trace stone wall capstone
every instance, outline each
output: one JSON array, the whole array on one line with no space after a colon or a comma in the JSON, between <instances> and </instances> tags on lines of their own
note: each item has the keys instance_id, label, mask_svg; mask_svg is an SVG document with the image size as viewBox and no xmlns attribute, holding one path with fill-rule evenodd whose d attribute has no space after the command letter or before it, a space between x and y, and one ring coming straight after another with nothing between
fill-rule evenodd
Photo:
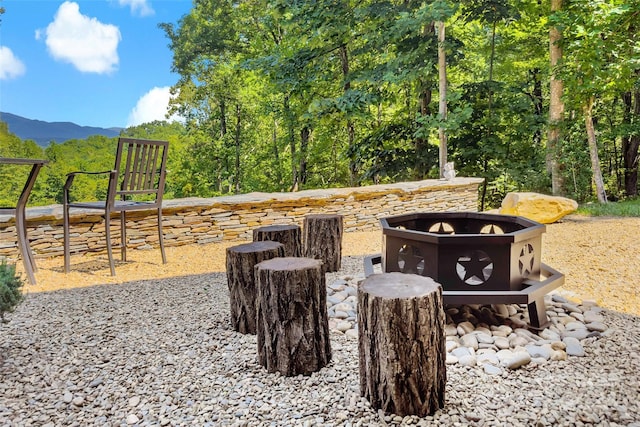
<instances>
[{"instance_id":1,"label":"stone wall capstone","mask_svg":"<svg viewBox=\"0 0 640 427\"><path fill-rule=\"evenodd\" d=\"M291 193L255 193L209 198L191 198L164 200L163 205L163 227L166 246L174 246L229 241L251 241L253 229L265 225L294 223L302 226L306 214L339 214L343 216L344 233L377 229L381 218L410 212L477 211L478 201L478 187L483 179L458 177L451 180L428 180L362 187L307 190ZM28 234L32 249L37 257L63 256L62 205L27 208ZM71 212L71 253L81 253L89 251L106 251L103 219L98 212L78 209ZM156 216L153 211L138 211L127 214L128 248L147 249L157 246ZM3 214L0 218L0 258L17 259L18 253L15 220ZM112 239L119 241L119 221L112 221Z\"/></svg>"}]
</instances>

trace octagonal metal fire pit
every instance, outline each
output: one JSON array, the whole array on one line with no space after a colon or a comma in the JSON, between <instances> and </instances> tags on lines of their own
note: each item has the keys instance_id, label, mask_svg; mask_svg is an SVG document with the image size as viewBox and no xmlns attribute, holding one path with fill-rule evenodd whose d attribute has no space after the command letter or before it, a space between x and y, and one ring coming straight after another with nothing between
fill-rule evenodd
<instances>
[{"instance_id":1,"label":"octagonal metal fire pit","mask_svg":"<svg viewBox=\"0 0 640 427\"><path fill-rule=\"evenodd\" d=\"M383 254L365 257L365 274L370 276L374 272L373 264L381 264L382 271L411 273L431 277L442 285L444 302L448 304L489 304L508 303L527 304L531 328L543 328L548 321L545 310L544 295L564 283L564 275L541 262L542 236L546 229L544 225L522 217L470 212L442 212L438 213L413 213L380 219L383 233Z\"/></svg>"}]
</instances>

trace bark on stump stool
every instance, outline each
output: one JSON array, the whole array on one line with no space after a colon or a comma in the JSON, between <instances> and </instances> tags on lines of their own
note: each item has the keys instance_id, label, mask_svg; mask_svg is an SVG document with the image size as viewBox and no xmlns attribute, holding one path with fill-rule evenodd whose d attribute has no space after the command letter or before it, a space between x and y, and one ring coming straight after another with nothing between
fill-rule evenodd
<instances>
[{"instance_id":1,"label":"bark on stump stool","mask_svg":"<svg viewBox=\"0 0 640 427\"><path fill-rule=\"evenodd\" d=\"M444 406L446 381L445 322L441 286L432 279L422 276L394 272L370 275L358 286L358 320L360 389L361 395L368 399L373 408L402 416L410 415L427 416Z\"/></svg>"},{"instance_id":2,"label":"bark on stump stool","mask_svg":"<svg viewBox=\"0 0 640 427\"><path fill-rule=\"evenodd\" d=\"M279 372L284 376L308 375L319 370L331 361L331 352L326 301L326 286L321 261L308 258L284 257L264 261L256 265L257 303L257 330L258 362L270 372Z\"/></svg>"},{"instance_id":3,"label":"bark on stump stool","mask_svg":"<svg viewBox=\"0 0 640 427\"><path fill-rule=\"evenodd\" d=\"M303 256L310 258L319 259L324 262L325 272L335 272L341 269L341 247L343 231L343 216L334 214L315 214L305 216L303 220Z\"/></svg>"},{"instance_id":4,"label":"bark on stump stool","mask_svg":"<svg viewBox=\"0 0 640 427\"><path fill-rule=\"evenodd\" d=\"M253 241L274 241L282 243L284 246L284 257L301 257L301 231L299 226L294 224L289 225L273 225L260 227L253 230Z\"/></svg>"},{"instance_id":5,"label":"bark on stump stool","mask_svg":"<svg viewBox=\"0 0 640 427\"><path fill-rule=\"evenodd\" d=\"M230 296L231 323L234 330L246 334L256 334L256 299L257 291L255 283L255 265L263 261L277 257L282 257L284 253L284 247L281 243L270 241L243 244L227 248L226 253L226 266L227 280Z\"/></svg>"}]
</instances>

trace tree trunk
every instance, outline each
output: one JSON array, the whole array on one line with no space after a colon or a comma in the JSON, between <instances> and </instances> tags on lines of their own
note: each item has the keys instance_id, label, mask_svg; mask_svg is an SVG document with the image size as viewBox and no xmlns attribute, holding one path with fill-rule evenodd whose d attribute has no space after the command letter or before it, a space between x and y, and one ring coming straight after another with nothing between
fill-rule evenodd
<instances>
[{"instance_id":1,"label":"tree trunk","mask_svg":"<svg viewBox=\"0 0 640 427\"><path fill-rule=\"evenodd\" d=\"M537 67L529 71L529 73L533 81L533 89L531 95L531 99L533 103L535 116L536 115L539 119L541 123L543 119L544 100L543 96L542 83L540 76L540 71ZM540 146L542 143L542 133L540 129L536 129L533 135L533 142L536 146Z\"/></svg>"},{"instance_id":2,"label":"tree trunk","mask_svg":"<svg viewBox=\"0 0 640 427\"><path fill-rule=\"evenodd\" d=\"M640 142L640 135L636 134L625 135L622 140L622 149L624 158L624 162L623 166L624 170L625 192L628 197L633 197L638 195L638 170ZM624 122L628 125L635 123L640 123L640 91L624 93L623 98L626 112Z\"/></svg>"},{"instance_id":3,"label":"tree trunk","mask_svg":"<svg viewBox=\"0 0 640 427\"><path fill-rule=\"evenodd\" d=\"M489 117L492 118L493 114L493 98L494 94L493 77L494 71L495 53L497 26L497 22L493 21L492 25L491 40L491 46L489 68L489 84L490 82L488 97L488 105Z\"/></svg>"},{"instance_id":4,"label":"tree trunk","mask_svg":"<svg viewBox=\"0 0 640 427\"><path fill-rule=\"evenodd\" d=\"M284 245L284 257L297 257L301 256L301 231L299 226L294 224L289 225L275 225L260 227L253 230L253 241L273 241L281 243Z\"/></svg>"},{"instance_id":5,"label":"tree trunk","mask_svg":"<svg viewBox=\"0 0 640 427\"><path fill-rule=\"evenodd\" d=\"M236 129L234 141L235 143L235 169L234 190L235 194L240 194L240 187L241 165L240 159L241 131L241 109L239 103L236 106Z\"/></svg>"},{"instance_id":6,"label":"tree trunk","mask_svg":"<svg viewBox=\"0 0 640 427\"><path fill-rule=\"evenodd\" d=\"M413 175L415 180L421 180L425 178L429 168L429 159L427 159L427 152L429 145L428 138L422 137L416 137L414 144L415 152L414 171ZM421 117L428 117L431 113L430 108L430 104L432 100L432 92L428 86L430 84L420 79L419 85L422 89L419 97L420 113Z\"/></svg>"},{"instance_id":7,"label":"tree trunk","mask_svg":"<svg viewBox=\"0 0 640 427\"><path fill-rule=\"evenodd\" d=\"M219 137L223 145L225 140L227 132L226 104L224 99L225 98L221 98L219 106L220 110L220 133ZM223 154L223 157L220 157L218 172L216 179L216 188L218 192L223 192L223 168L226 162L226 155Z\"/></svg>"},{"instance_id":8,"label":"tree trunk","mask_svg":"<svg viewBox=\"0 0 640 427\"><path fill-rule=\"evenodd\" d=\"M286 119L287 124L291 158L291 178L292 180L290 190L293 191L297 191L298 187L298 182L297 159L295 136L294 126L293 122L289 96L285 94L284 103L284 112Z\"/></svg>"},{"instance_id":9,"label":"tree trunk","mask_svg":"<svg viewBox=\"0 0 640 427\"><path fill-rule=\"evenodd\" d=\"M349 73L349 60L347 47L346 45L342 45L339 50L339 56L340 56L342 72L344 80L343 91L345 94L350 90L351 86L348 73ZM352 148L355 140L355 130L354 125L350 117L351 112L347 112L347 125L348 146L350 150ZM354 160L350 158L349 165L350 176L349 174L350 186L355 186L357 182L357 177L356 164Z\"/></svg>"},{"instance_id":10,"label":"tree trunk","mask_svg":"<svg viewBox=\"0 0 640 427\"><path fill-rule=\"evenodd\" d=\"M234 330L244 334L256 334L256 302L257 290L255 282L254 269L255 265L266 260L284 256L284 247L281 243L269 241L262 241L238 245L226 249L226 268L227 280L230 296L230 305L231 323Z\"/></svg>"},{"instance_id":11,"label":"tree trunk","mask_svg":"<svg viewBox=\"0 0 640 427\"><path fill-rule=\"evenodd\" d=\"M226 116L226 103L224 99L223 98L220 102L220 138L223 139L226 135L227 131Z\"/></svg>"},{"instance_id":12,"label":"tree trunk","mask_svg":"<svg viewBox=\"0 0 640 427\"><path fill-rule=\"evenodd\" d=\"M307 181L307 168L308 146L311 134L311 130L309 126L306 125L302 127L301 131L300 140L301 138L300 147L300 159L299 164L298 181L301 186L305 185Z\"/></svg>"},{"instance_id":13,"label":"tree trunk","mask_svg":"<svg viewBox=\"0 0 640 427\"><path fill-rule=\"evenodd\" d=\"M439 115L441 120L445 121L447 117L447 101L446 103L447 89L446 62L445 43L445 26L444 22L438 22L438 59L439 81ZM439 162L440 178L444 178L445 165L447 162L447 136L444 128L441 124L439 128Z\"/></svg>"},{"instance_id":14,"label":"tree trunk","mask_svg":"<svg viewBox=\"0 0 640 427\"><path fill-rule=\"evenodd\" d=\"M413 176L415 180L423 180L428 173L431 161L428 157L429 139L427 135L415 137L414 147L415 151L414 168ZM433 92L433 84L428 72L425 78L418 78L418 84L419 100L420 116L425 119L432 114L431 107ZM421 36L425 39L433 37L435 30L435 23L431 22L423 27Z\"/></svg>"},{"instance_id":15,"label":"tree trunk","mask_svg":"<svg viewBox=\"0 0 640 427\"><path fill-rule=\"evenodd\" d=\"M303 255L306 257L323 261L323 267L325 272L335 272L339 270L341 265L341 247L343 231L343 217L340 215L326 214L306 215L303 221Z\"/></svg>"},{"instance_id":16,"label":"tree trunk","mask_svg":"<svg viewBox=\"0 0 640 427\"><path fill-rule=\"evenodd\" d=\"M283 185L283 179L280 167L280 149L278 145L277 130L278 132L278 123L275 118L273 124L272 137L273 151L274 161L276 176L276 180L278 184L278 188L281 188Z\"/></svg>"},{"instance_id":17,"label":"tree trunk","mask_svg":"<svg viewBox=\"0 0 640 427\"><path fill-rule=\"evenodd\" d=\"M597 142L593 120L592 112L594 101L594 97L590 97L587 101L587 104L583 106L583 110L587 135L594 183L596 188L597 199L601 203L607 203L607 198L599 160Z\"/></svg>"},{"instance_id":18,"label":"tree trunk","mask_svg":"<svg viewBox=\"0 0 640 427\"><path fill-rule=\"evenodd\" d=\"M256 265L256 278L258 290L257 301L257 339L259 363L266 368L268 372L279 372L284 376L308 375L319 370L331 361L331 352L326 304L326 289L325 276L322 271L321 261L307 258L275 258Z\"/></svg>"},{"instance_id":19,"label":"tree trunk","mask_svg":"<svg viewBox=\"0 0 640 427\"><path fill-rule=\"evenodd\" d=\"M441 286L430 278L416 275L395 272L369 275L358 288L358 318L360 387L361 395L368 399L373 408L402 416L408 415L427 416L444 407L446 382L445 321Z\"/></svg>"},{"instance_id":20,"label":"tree trunk","mask_svg":"<svg viewBox=\"0 0 640 427\"><path fill-rule=\"evenodd\" d=\"M563 195L565 190L560 158L561 130L564 114L564 104L562 100L563 85L563 81L557 77L557 68L562 58L562 48L560 44L562 37L561 31L555 26L550 28L549 37L551 75L550 82L549 128L546 159L548 172L550 172L552 180L552 193L555 195ZM562 0L551 0L551 13L559 12L562 8Z\"/></svg>"}]
</instances>

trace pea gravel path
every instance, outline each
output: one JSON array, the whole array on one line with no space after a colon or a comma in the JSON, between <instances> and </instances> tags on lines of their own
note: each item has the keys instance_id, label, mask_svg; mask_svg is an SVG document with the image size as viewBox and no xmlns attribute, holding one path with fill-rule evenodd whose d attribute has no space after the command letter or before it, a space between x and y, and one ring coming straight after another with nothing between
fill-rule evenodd
<instances>
[{"instance_id":1,"label":"pea gravel path","mask_svg":"<svg viewBox=\"0 0 640 427\"><path fill-rule=\"evenodd\" d=\"M68 282L53 292L33 292L0 329L0 426L175 425L217 426L360 425L555 426L606 425L640 426L640 317L606 307L602 314L609 329L602 336L583 340L586 357L569 356L568 360L529 365L497 376L487 374L481 369L448 364L445 407L429 418L395 417L375 412L359 394L357 340L336 332L331 335L333 355L331 365L308 377L287 378L266 372L256 361L256 337L236 333L229 328L227 279L222 271L199 272L197 263L190 264L193 274L147 280L136 279L135 262L118 266L120 283L78 287ZM638 247L624 246L627 235L611 231L617 220L587 221L578 218L548 227L543 250L558 244L562 250L550 249L548 263L562 271L573 264L564 265L563 251L577 257L573 261L602 279L592 289L632 288L628 295L637 293ZM362 275L362 257L347 249L340 272L328 275L327 283L336 278ZM594 230L603 224L602 236L621 235L620 250L607 242L590 240L585 230ZM592 250L606 246L627 259L598 260L586 257ZM46 278L56 274L55 260L41 261L40 286L54 288ZM572 288L562 291L571 296L580 296L581 288L573 283L583 277L572 269L566 280ZM636 280L619 283L609 276L615 268ZM628 243L639 240L640 221L629 221L636 228ZM97 269L83 274L98 280L103 273ZM609 294L581 295L599 302ZM173 269L178 271L190 258L184 255ZM629 312L638 302L626 301L622 307ZM575 228L573 237L554 230ZM141 262L143 268L155 265L150 261ZM153 266L158 273L165 267Z\"/></svg>"}]
</instances>

